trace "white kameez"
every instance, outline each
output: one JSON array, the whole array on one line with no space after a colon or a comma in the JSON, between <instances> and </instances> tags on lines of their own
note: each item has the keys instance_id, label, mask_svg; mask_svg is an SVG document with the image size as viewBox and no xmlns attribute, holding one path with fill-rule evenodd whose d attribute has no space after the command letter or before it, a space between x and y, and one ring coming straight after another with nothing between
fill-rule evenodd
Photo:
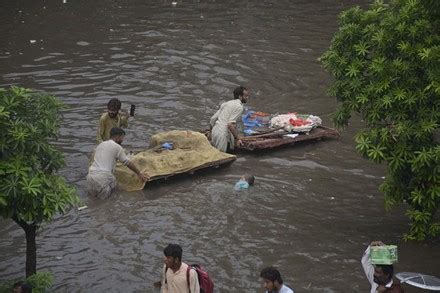
<instances>
[{"instance_id":1,"label":"white kameez","mask_svg":"<svg viewBox=\"0 0 440 293\"><path fill-rule=\"evenodd\" d=\"M89 171L87 177L87 181L88 185L87 190L90 195L103 199L108 198L113 190L115 189L117 184L115 176L112 174L116 164L117 159L118 160L125 165L128 165L129 161L122 147L113 140L111 139L99 144L96 148L92 165L89 167Z\"/></svg>"},{"instance_id":2,"label":"white kameez","mask_svg":"<svg viewBox=\"0 0 440 293\"><path fill-rule=\"evenodd\" d=\"M226 102L221 105L219 110L214 114L210 120L210 123L212 127L211 136L211 144L219 150L223 152L227 152L228 143L230 144L230 148L233 149L235 144L234 138L232 134L227 127L228 123L233 123L235 124L242 114L244 109L242 102L238 99L234 99Z\"/></svg>"}]
</instances>

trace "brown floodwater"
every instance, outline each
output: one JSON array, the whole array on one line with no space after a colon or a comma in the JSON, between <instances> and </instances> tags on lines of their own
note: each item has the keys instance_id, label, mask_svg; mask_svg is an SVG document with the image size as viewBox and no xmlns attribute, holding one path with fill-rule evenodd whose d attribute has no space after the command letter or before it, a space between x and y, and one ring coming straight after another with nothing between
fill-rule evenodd
<instances>
[{"instance_id":1,"label":"brown floodwater","mask_svg":"<svg viewBox=\"0 0 440 293\"><path fill-rule=\"evenodd\" d=\"M421 244L403 242L401 235L409 228L404 205L385 213L382 194L378 190L387 169L363 159L354 149L353 136L363 125L356 116L339 139L300 145L264 153L241 154L231 166L152 184L138 192L117 192L108 200L98 201L90 199L85 195L85 178L90 155L94 147L98 119L110 98L119 97L125 109L136 103L136 116L130 122L125 142L126 150L140 151L148 146L148 137L157 132L176 129L203 129L221 101L231 99L233 87L242 84L252 89L248 108L273 113L297 112L319 115L328 126L337 102L325 94L331 79L316 59L327 49L334 32L338 29L337 16L342 10L356 4L366 7L367 0L341 0L181 1L123 1L47 0L23 1L3 0L0 5L0 87L18 85L48 92L60 98L69 107L62 112L63 120L58 145L65 154L66 166L60 173L77 188L81 200L89 207L81 212L75 209L43 225L38 235L38 269L51 271L55 277L54 292L156 292L152 285L161 275L163 248L169 243L179 243L183 248L185 261L203 264L212 275L218 292L262 292L259 270L272 264L280 269L285 282L299 292L370 292L360 264L360 258L367 244L375 239L399 245L399 261L395 271L415 271L440 276L440 245L437 241ZM0 281L23 277L25 262L25 239L22 230L10 220L0 220ZM234 192L233 186L243 172L256 175L255 187L243 192ZM407 292L417 292L412 287L405 286Z\"/></svg>"}]
</instances>

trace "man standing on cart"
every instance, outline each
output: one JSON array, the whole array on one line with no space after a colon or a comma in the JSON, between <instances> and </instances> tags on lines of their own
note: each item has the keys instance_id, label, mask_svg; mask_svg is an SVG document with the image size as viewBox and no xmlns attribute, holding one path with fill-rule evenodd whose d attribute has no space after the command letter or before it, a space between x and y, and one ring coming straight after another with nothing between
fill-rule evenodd
<instances>
[{"instance_id":1,"label":"man standing on cart","mask_svg":"<svg viewBox=\"0 0 440 293\"><path fill-rule=\"evenodd\" d=\"M244 110L244 104L249 100L249 90L243 86L239 86L234 91L234 99L223 103L220 108L210 119L211 135L211 144L219 150L225 152L229 149L233 150L235 145L240 146L243 144L238 133L236 125Z\"/></svg>"}]
</instances>

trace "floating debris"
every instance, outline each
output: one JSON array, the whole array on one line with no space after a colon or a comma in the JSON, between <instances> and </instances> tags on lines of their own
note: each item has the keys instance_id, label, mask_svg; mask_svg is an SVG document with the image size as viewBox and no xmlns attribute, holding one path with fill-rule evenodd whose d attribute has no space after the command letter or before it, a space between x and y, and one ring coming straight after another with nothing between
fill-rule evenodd
<instances>
[{"instance_id":1,"label":"floating debris","mask_svg":"<svg viewBox=\"0 0 440 293\"><path fill-rule=\"evenodd\" d=\"M77 45L82 46L86 46L90 45L90 43L85 41L80 41L76 43Z\"/></svg>"}]
</instances>

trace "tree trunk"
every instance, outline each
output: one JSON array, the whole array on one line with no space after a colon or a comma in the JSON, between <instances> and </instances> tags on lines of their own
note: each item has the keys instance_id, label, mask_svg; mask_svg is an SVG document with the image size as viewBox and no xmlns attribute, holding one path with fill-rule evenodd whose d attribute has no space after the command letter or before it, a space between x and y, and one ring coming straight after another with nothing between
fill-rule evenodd
<instances>
[{"instance_id":1,"label":"tree trunk","mask_svg":"<svg viewBox=\"0 0 440 293\"><path fill-rule=\"evenodd\" d=\"M37 225L33 224L32 225L28 225L28 229L25 229L26 237L26 246L27 244L26 251L26 278L36 273L36 226Z\"/></svg>"},{"instance_id":2,"label":"tree trunk","mask_svg":"<svg viewBox=\"0 0 440 293\"><path fill-rule=\"evenodd\" d=\"M36 229L37 227L35 223L33 223L29 224L23 221L13 218L14 221L20 226L21 226L25 233L26 237L26 278L36 273Z\"/></svg>"}]
</instances>

